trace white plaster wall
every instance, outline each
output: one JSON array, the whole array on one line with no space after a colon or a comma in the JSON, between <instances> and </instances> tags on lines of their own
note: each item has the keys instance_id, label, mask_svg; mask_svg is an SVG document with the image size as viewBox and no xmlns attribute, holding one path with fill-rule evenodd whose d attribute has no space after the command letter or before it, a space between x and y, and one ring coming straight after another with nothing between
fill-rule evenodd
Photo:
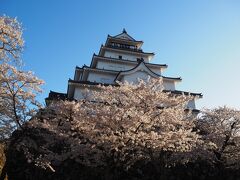
<instances>
[{"instance_id":1,"label":"white plaster wall","mask_svg":"<svg viewBox=\"0 0 240 180\"><path fill-rule=\"evenodd\" d=\"M118 62L118 60L113 61L109 62L98 60L96 68L97 67L99 69L104 69L118 71L122 71L129 70L135 67L138 64L124 64L120 62ZM152 67L150 68L149 66L149 70L150 69L154 72L160 75L161 75L161 68L157 67Z\"/></svg>"},{"instance_id":2,"label":"white plaster wall","mask_svg":"<svg viewBox=\"0 0 240 180\"><path fill-rule=\"evenodd\" d=\"M74 80L81 80L82 72L83 71L80 71L76 70L76 75L74 76Z\"/></svg>"},{"instance_id":3,"label":"white plaster wall","mask_svg":"<svg viewBox=\"0 0 240 180\"><path fill-rule=\"evenodd\" d=\"M196 109L195 102L195 100L190 100L187 105L187 108L192 109Z\"/></svg>"},{"instance_id":4,"label":"white plaster wall","mask_svg":"<svg viewBox=\"0 0 240 180\"><path fill-rule=\"evenodd\" d=\"M93 91L97 90L94 88L92 88L88 86L84 87L80 86L81 87L76 87L75 90L74 95L74 99L78 100L83 99L84 95L84 92L87 87L89 91L90 89L90 92ZM186 107L190 109L196 109L195 101L194 99L190 101L189 101ZM136 79L137 81L136 77L131 76L133 77L127 75L126 77L125 75L125 80L128 80L128 82L133 82L134 79L136 83L137 82ZM143 72L139 72L139 75L143 75ZM130 81L131 80L133 81Z\"/></svg>"},{"instance_id":5,"label":"white plaster wall","mask_svg":"<svg viewBox=\"0 0 240 180\"><path fill-rule=\"evenodd\" d=\"M150 69L155 73L159 75L161 75L161 68L148 68Z\"/></svg>"},{"instance_id":6,"label":"white plaster wall","mask_svg":"<svg viewBox=\"0 0 240 180\"><path fill-rule=\"evenodd\" d=\"M163 85L165 90L175 90L175 83L173 81L169 81L163 80Z\"/></svg>"},{"instance_id":7,"label":"white plaster wall","mask_svg":"<svg viewBox=\"0 0 240 180\"><path fill-rule=\"evenodd\" d=\"M74 97L74 99L79 100L85 98L86 98L86 96L91 99L91 95L93 91L99 91L99 89L95 86L87 85L85 86L79 86L75 88ZM86 88L88 91L89 92L86 92Z\"/></svg>"},{"instance_id":8,"label":"white plaster wall","mask_svg":"<svg viewBox=\"0 0 240 180\"><path fill-rule=\"evenodd\" d=\"M75 89L73 98L77 100L83 99L83 94L82 94L84 90L84 88L82 87L76 87Z\"/></svg>"},{"instance_id":9,"label":"white plaster wall","mask_svg":"<svg viewBox=\"0 0 240 180\"><path fill-rule=\"evenodd\" d=\"M96 72L89 72L89 74L87 80L88 81L92 82L105 83L111 84L114 83L115 78L117 74L104 74Z\"/></svg>"},{"instance_id":10,"label":"white plaster wall","mask_svg":"<svg viewBox=\"0 0 240 180\"><path fill-rule=\"evenodd\" d=\"M122 80L123 82L126 81L132 83L138 83L138 79L147 80L149 77L148 73L147 73L143 71L138 71L132 74L126 75L125 74Z\"/></svg>"},{"instance_id":11,"label":"white plaster wall","mask_svg":"<svg viewBox=\"0 0 240 180\"><path fill-rule=\"evenodd\" d=\"M119 62L117 62L117 60L114 62L115 61L111 62L100 61L100 59L97 63L97 68L102 69L112 70L117 71L123 71L131 69L135 67L137 65L131 64L123 64Z\"/></svg>"},{"instance_id":12,"label":"white plaster wall","mask_svg":"<svg viewBox=\"0 0 240 180\"><path fill-rule=\"evenodd\" d=\"M139 56L126 53L115 52L109 51L105 51L104 56L107 57L115 58L119 58L119 55L123 57L121 58L127 60L137 61L137 58L143 58L145 62L149 62L149 59L145 56Z\"/></svg>"},{"instance_id":13,"label":"white plaster wall","mask_svg":"<svg viewBox=\"0 0 240 180\"><path fill-rule=\"evenodd\" d=\"M145 62L149 63L151 61L153 57L149 56L146 56L148 57L144 58Z\"/></svg>"},{"instance_id":14,"label":"white plaster wall","mask_svg":"<svg viewBox=\"0 0 240 180\"><path fill-rule=\"evenodd\" d=\"M130 82L131 83L138 83L138 79L140 79L147 80L149 77L148 73L147 73L144 71L138 71L133 74L125 75L122 80L123 82L126 81ZM173 81L169 81L163 80L163 83L164 89L169 90L175 90L175 83Z\"/></svg>"},{"instance_id":15,"label":"white plaster wall","mask_svg":"<svg viewBox=\"0 0 240 180\"><path fill-rule=\"evenodd\" d=\"M80 72L78 79L79 80L81 80L83 73L84 72Z\"/></svg>"}]
</instances>

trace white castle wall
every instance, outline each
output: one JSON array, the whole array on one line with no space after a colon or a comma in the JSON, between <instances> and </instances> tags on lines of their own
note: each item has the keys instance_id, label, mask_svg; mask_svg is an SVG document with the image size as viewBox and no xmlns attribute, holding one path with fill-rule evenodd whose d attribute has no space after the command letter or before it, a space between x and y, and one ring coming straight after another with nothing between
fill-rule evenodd
<instances>
[{"instance_id":1,"label":"white castle wall","mask_svg":"<svg viewBox=\"0 0 240 180\"><path fill-rule=\"evenodd\" d=\"M175 83L172 81L163 80L163 85L165 90L175 90Z\"/></svg>"},{"instance_id":2,"label":"white castle wall","mask_svg":"<svg viewBox=\"0 0 240 180\"><path fill-rule=\"evenodd\" d=\"M113 84L114 82L114 80L116 76L116 74L104 74L96 72L89 72L89 74L87 80L87 81L94 82L102 83Z\"/></svg>"},{"instance_id":3,"label":"white castle wall","mask_svg":"<svg viewBox=\"0 0 240 180\"><path fill-rule=\"evenodd\" d=\"M126 81L132 83L138 83L139 78L140 79L144 80L148 80L149 76L146 72L142 71L138 71L133 74L125 75L122 80L123 82ZM163 85L165 90L175 90L175 83L172 81L163 80Z\"/></svg>"},{"instance_id":4,"label":"white castle wall","mask_svg":"<svg viewBox=\"0 0 240 180\"><path fill-rule=\"evenodd\" d=\"M79 100L84 98L84 92L86 87L76 87L75 90L74 95L74 99ZM188 102L187 107L187 108L191 109L195 109L196 108L195 103L195 102L196 101L192 100ZM90 92L97 89L90 87L89 87L88 88L88 89Z\"/></svg>"},{"instance_id":5,"label":"white castle wall","mask_svg":"<svg viewBox=\"0 0 240 180\"><path fill-rule=\"evenodd\" d=\"M85 97L83 96L84 90L86 87L79 86L81 87L75 87L74 95L73 98L77 100L83 99Z\"/></svg>"},{"instance_id":6,"label":"white castle wall","mask_svg":"<svg viewBox=\"0 0 240 180\"><path fill-rule=\"evenodd\" d=\"M162 73L161 70L162 69L157 67L155 68L152 67L148 69L152 69L150 70L159 75L163 74Z\"/></svg>"},{"instance_id":7,"label":"white castle wall","mask_svg":"<svg viewBox=\"0 0 240 180\"><path fill-rule=\"evenodd\" d=\"M146 72L138 71L133 74L124 75L123 80L122 78L123 83L125 81L132 83L138 83L138 81L139 79L146 80L149 78L148 74Z\"/></svg>"},{"instance_id":8,"label":"white castle wall","mask_svg":"<svg viewBox=\"0 0 240 180\"><path fill-rule=\"evenodd\" d=\"M109 62L98 60L96 68L97 67L99 69L104 69L118 71L124 71L129 70L135 67L138 64L124 64L120 62L117 61L117 60ZM152 68L148 68L150 69L154 72L160 75L161 75L161 68L159 67L150 67Z\"/></svg>"},{"instance_id":9,"label":"white castle wall","mask_svg":"<svg viewBox=\"0 0 240 180\"><path fill-rule=\"evenodd\" d=\"M187 105L187 108L192 109L196 109L195 100L190 100Z\"/></svg>"},{"instance_id":10,"label":"white castle wall","mask_svg":"<svg viewBox=\"0 0 240 180\"><path fill-rule=\"evenodd\" d=\"M98 61L97 66L97 68L102 69L112 70L117 71L123 71L131 69L135 67L137 65L131 64L127 64L117 63L117 59L115 62L111 61L113 62L108 62Z\"/></svg>"},{"instance_id":11,"label":"white castle wall","mask_svg":"<svg viewBox=\"0 0 240 180\"><path fill-rule=\"evenodd\" d=\"M124 71L132 69L137 66L137 59L139 58L143 58L145 63L146 62L147 63L151 60L152 56L147 54L137 55L133 53L129 52L121 52L117 50L109 51L111 50L105 50L104 56L106 57L115 58L115 60L113 61L106 61L102 60L99 58L97 62L96 68L101 69L117 71ZM117 73L112 73L94 72L92 71L88 73L87 81L101 83L114 84L115 82L114 81L116 77ZM143 70L136 70L136 72L129 74L126 73L121 81L127 81L131 83L137 83L139 79L147 80L149 76L149 74ZM87 88L91 91L95 90L97 89L93 87L95 86L91 86L85 85L87 86L76 86L75 89L73 97L75 100L83 99L85 91L84 89ZM174 91L175 89L175 82L171 80L165 80L167 79L163 80L163 85L165 90L170 90ZM161 70L163 70L159 67L152 67L148 69L150 69L155 73L161 75ZM136 64L124 63L118 61L120 55L121 57L122 55L122 60L125 60L136 61ZM188 103L187 107L193 109L195 109L195 102L196 101L192 100ZM148 67L150 66L146 64Z\"/></svg>"},{"instance_id":12,"label":"white castle wall","mask_svg":"<svg viewBox=\"0 0 240 180\"><path fill-rule=\"evenodd\" d=\"M119 56L122 56L122 59L134 61L137 61L137 58L143 58L145 62L149 62L149 61L148 57L144 56L138 56L128 53L123 52L125 53L118 52L106 51L105 52L104 56L106 57L115 58L117 58L118 60Z\"/></svg>"}]
</instances>

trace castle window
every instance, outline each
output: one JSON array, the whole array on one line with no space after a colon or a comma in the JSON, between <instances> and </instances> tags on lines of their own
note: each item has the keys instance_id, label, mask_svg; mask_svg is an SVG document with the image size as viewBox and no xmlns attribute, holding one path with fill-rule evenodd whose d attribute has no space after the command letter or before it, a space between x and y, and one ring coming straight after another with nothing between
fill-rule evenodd
<instances>
[{"instance_id":1,"label":"castle window","mask_svg":"<svg viewBox=\"0 0 240 180\"><path fill-rule=\"evenodd\" d=\"M119 55L119 59L122 59L122 57L123 56Z\"/></svg>"}]
</instances>

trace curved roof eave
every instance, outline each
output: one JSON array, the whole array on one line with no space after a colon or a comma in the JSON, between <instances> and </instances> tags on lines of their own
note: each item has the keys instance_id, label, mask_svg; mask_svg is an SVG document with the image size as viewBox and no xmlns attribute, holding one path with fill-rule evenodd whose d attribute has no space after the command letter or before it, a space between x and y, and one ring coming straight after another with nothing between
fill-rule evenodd
<instances>
[{"instance_id":1,"label":"curved roof eave","mask_svg":"<svg viewBox=\"0 0 240 180\"><path fill-rule=\"evenodd\" d=\"M136 69L142 64L149 74L156 78L163 77L161 78L172 80L179 81L183 80L180 77L176 78L169 77L163 76L160 75L154 72L148 67L146 65L144 61L142 60L140 61L139 61L138 65L133 68L129 70L124 71L120 71L116 77L114 81L116 82L119 78L120 76L133 73L137 71Z\"/></svg>"},{"instance_id":2,"label":"curved roof eave","mask_svg":"<svg viewBox=\"0 0 240 180\"><path fill-rule=\"evenodd\" d=\"M136 43L143 44L143 41L134 40L130 40L121 38L118 38L114 36L108 35L108 37L106 38L110 39L114 39L128 42Z\"/></svg>"},{"instance_id":3,"label":"curved roof eave","mask_svg":"<svg viewBox=\"0 0 240 180\"><path fill-rule=\"evenodd\" d=\"M102 45L101 46L99 51L99 55L103 53L100 53L104 50L102 49L109 49L117 51L124 51L130 53L140 54L145 55L153 56L156 54L151 52L150 53L146 52L136 51L127 49L115 48L109 47Z\"/></svg>"},{"instance_id":4,"label":"curved roof eave","mask_svg":"<svg viewBox=\"0 0 240 180\"><path fill-rule=\"evenodd\" d=\"M117 60L117 62L128 63L137 63L137 61L130 60L126 59L120 59L111 57L107 57L98 55L97 56L94 52L92 60L90 67L92 68L93 67L95 58L98 58L111 61L113 60ZM145 62L146 65L151 66L156 66L160 68L166 68L169 66L166 64L159 64L149 63Z\"/></svg>"}]
</instances>

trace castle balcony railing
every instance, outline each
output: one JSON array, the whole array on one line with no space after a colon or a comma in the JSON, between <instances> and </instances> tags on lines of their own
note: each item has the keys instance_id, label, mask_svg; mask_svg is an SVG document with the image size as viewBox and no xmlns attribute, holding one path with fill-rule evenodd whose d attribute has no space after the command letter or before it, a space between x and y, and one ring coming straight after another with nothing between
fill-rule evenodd
<instances>
[{"instance_id":1,"label":"castle balcony railing","mask_svg":"<svg viewBox=\"0 0 240 180\"><path fill-rule=\"evenodd\" d=\"M128 50L138 52L143 52L142 49L138 48L134 46L132 46L121 44L110 44L105 47L108 47L118 49Z\"/></svg>"}]
</instances>

